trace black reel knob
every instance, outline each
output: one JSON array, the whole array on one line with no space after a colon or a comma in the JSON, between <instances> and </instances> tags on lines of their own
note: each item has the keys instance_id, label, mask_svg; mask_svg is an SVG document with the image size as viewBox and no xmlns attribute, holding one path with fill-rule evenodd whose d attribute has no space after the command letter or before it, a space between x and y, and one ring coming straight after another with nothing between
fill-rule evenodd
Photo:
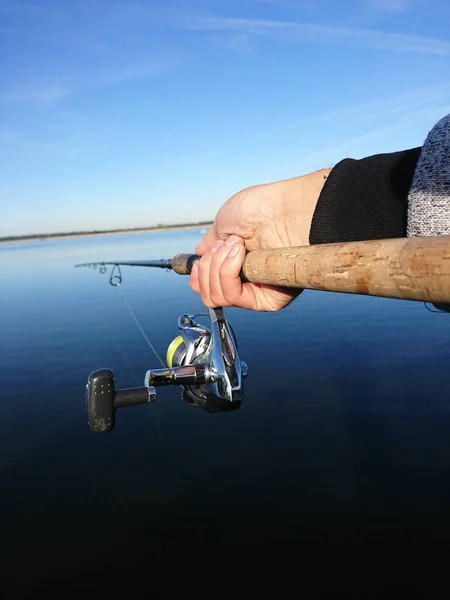
<instances>
[{"instance_id":1,"label":"black reel knob","mask_svg":"<svg viewBox=\"0 0 450 600\"><path fill-rule=\"evenodd\" d=\"M155 392L153 388L146 387L115 390L115 377L113 371L109 369L102 369L93 372L89 375L86 387L86 407L88 423L91 431L97 433L105 433L109 432L114 428L115 422L115 410L122 407L151 402L155 397Z\"/></svg>"}]
</instances>

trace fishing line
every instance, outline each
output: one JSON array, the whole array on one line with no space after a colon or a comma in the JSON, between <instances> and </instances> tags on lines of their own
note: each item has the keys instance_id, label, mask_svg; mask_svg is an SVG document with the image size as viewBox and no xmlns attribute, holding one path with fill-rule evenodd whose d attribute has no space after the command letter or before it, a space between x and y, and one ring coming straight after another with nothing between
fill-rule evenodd
<instances>
[{"instance_id":1,"label":"fishing line","mask_svg":"<svg viewBox=\"0 0 450 600\"><path fill-rule=\"evenodd\" d=\"M157 359L158 359L163 368L167 367L162 360L154 347L145 333L139 322L130 305L121 287L117 286L127 307L129 311L131 316L142 334L145 340Z\"/></svg>"},{"instance_id":2,"label":"fishing line","mask_svg":"<svg viewBox=\"0 0 450 600\"><path fill-rule=\"evenodd\" d=\"M152 345L145 332L140 324L125 295L122 288L120 284L116 286L119 290L131 316L139 329L148 345L153 352L156 358L158 359L164 369L166 367L153 345ZM149 403L149 406L155 420L157 427L161 444L164 444L163 440L162 429L158 418L153 408L152 403Z\"/></svg>"},{"instance_id":3,"label":"fishing line","mask_svg":"<svg viewBox=\"0 0 450 600\"><path fill-rule=\"evenodd\" d=\"M110 337L116 345L118 350L127 366L134 379L136 386L139 387L142 383L136 374L131 362L128 358L119 341L113 331L107 317L102 303L100 303L100 311L102 315L105 328L108 330ZM152 413L156 426L161 446L163 446L164 442L161 425L153 406L149 402L149 407ZM136 317L133 314L132 310L128 303L127 303L122 290L121 291L124 299L133 317L137 321ZM137 324L145 337L145 333L137 322ZM154 351L159 360L161 360L155 350Z\"/></svg>"},{"instance_id":4,"label":"fishing line","mask_svg":"<svg viewBox=\"0 0 450 600\"><path fill-rule=\"evenodd\" d=\"M104 309L101 304L101 309L100 311L102 315L105 328L107 329L110 337L116 345L118 350L127 366L134 379L136 386L139 386L141 383L137 376L132 364L128 358L116 336L115 336L107 318L106 317Z\"/></svg>"}]
</instances>

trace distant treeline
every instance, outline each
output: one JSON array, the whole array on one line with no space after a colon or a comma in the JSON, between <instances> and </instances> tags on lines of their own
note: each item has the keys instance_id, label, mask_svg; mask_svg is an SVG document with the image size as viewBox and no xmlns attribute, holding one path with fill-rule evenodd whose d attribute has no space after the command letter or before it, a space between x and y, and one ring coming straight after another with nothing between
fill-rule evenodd
<instances>
[{"instance_id":1,"label":"distant treeline","mask_svg":"<svg viewBox=\"0 0 450 600\"><path fill-rule=\"evenodd\" d=\"M169 225L160 224L148 227L140 227L119 229L103 230L81 231L65 232L55 233L35 234L12 236L0 237L0 242L18 241L37 240L44 240L54 238L83 236L90 235L97 235L123 233L143 232L164 229L181 229L186 228L208 226L212 225L212 221L201 221L201 222L181 224Z\"/></svg>"}]
</instances>

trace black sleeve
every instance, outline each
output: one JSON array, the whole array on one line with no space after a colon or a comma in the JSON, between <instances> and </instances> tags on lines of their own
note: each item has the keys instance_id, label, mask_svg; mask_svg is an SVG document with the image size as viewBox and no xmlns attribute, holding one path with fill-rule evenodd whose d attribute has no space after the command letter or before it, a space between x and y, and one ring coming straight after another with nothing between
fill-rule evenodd
<instances>
[{"instance_id":1,"label":"black sleeve","mask_svg":"<svg viewBox=\"0 0 450 600\"><path fill-rule=\"evenodd\" d=\"M406 237L408 194L422 147L394 153L376 155L358 160L345 158L332 169L322 190L313 216L309 238L310 244Z\"/></svg>"}]
</instances>

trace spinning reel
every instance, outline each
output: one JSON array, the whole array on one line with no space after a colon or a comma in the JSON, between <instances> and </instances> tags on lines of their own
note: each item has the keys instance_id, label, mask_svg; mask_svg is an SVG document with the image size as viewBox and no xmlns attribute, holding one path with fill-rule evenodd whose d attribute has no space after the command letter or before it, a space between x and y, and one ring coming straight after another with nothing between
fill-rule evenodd
<instances>
[{"instance_id":1,"label":"spinning reel","mask_svg":"<svg viewBox=\"0 0 450 600\"><path fill-rule=\"evenodd\" d=\"M247 374L247 366L239 357L236 339L231 325L225 318L222 308L208 309L208 315L180 315L178 322L179 335L170 343L167 352L167 368L148 370L145 376L143 388L116 389L114 372L109 369L97 370L90 374L86 388L86 406L89 428L96 433L108 433L115 427L115 409L153 401L156 396L156 386L181 385L183 400L190 405L197 406L209 413L234 410L240 408L243 398L243 380ZM201 316L209 316L211 326L201 325L194 320Z\"/></svg>"}]
</instances>

